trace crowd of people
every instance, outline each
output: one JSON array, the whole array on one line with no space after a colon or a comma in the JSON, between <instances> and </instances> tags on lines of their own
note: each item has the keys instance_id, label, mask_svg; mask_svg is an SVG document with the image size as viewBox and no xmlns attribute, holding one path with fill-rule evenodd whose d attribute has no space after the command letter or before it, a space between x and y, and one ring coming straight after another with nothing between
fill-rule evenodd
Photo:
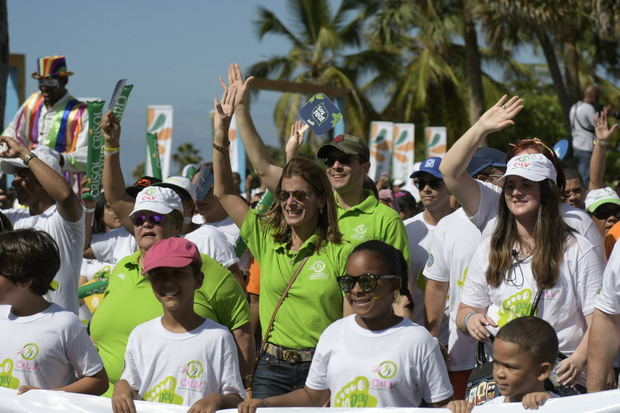
<instances>
[{"instance_id":1,"label":"crowd of people","mask_svg":"<svg viewBox=\"0 0 620 413\"><path fill-rule=\"evenodd\" d=\"M426 158L410 178L419 199L404 189L408 183L369 179L370 151L363 139L348 134L335 136L318 149L315 160L297 155L304 142L301 122L292 125L284 168L273 162L249 112L249 89L253 78L244 79L238 64L229 65L221 99L215 99L213 162L199 166L192 176L144 177L127 187L119 164L122 140L120 121L109 111L100 122L104 137L103 191L96 200L82 200L67 172L84 171L88 113L65 89L70 74L63 56L49 56L38 60L39 91L29 98L0 138L0 169L13 177L16 204L0 214L0 386L23 393L37 388L109 396L114 413L135 412L134 399L185 405L193 413L233 408L249 413L261 407L311 406L354 407L446 407L455 412L469 412L477 403L522 403L525 408L537 408L550 398L617 388L620 363L620 247L615 245L620 233L620 198L614 189L604 186L605 154L616 126L609 127L606 111L574 111L593 125L594 140L586 169L582 164L583 150L575 146L577 169L561 161L545 142L536 138L517 141L507 152L479 146L515 123L526 102L519 97L502 97L441 157ZM261 182L262 201L241 194L230 164L228 132L233 114L252 166ZM494 387L481 398L471 382L483 352L491 359ZM588 87L584 106L597 89Z\"/></svg>"}]
</instances>

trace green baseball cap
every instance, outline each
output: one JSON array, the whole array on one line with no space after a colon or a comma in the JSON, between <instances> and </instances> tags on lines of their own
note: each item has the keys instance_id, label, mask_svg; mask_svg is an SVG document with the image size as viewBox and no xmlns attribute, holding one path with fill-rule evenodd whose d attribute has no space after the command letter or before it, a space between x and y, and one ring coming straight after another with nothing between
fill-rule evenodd
<instances>
[{"instance_id":1,"label":"green baseball cap","mask_svg":"<svg viewBox=\"0 0 620 413\"><path fill-rule=\"evenodd\" d=\"M325 158L330 149L336 149L346 154L359 156L365 162L369 160L369 149L366 143L361 138L347 134L336 135L330 142L320 147L317 153L317 157L320 159Z\"/></svg>"}]
</instances>

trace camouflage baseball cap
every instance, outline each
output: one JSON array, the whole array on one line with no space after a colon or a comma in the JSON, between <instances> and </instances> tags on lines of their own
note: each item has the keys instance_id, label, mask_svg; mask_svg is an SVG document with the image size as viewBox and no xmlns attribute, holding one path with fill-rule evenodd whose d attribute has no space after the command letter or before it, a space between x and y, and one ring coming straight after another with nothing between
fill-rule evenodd
<instances>
[{"instance_id":1,"label":"camouflage baseball cap","mask_svg":"<svg viewBox=\"0 0 620 413\"><path fill-rule=\"evenodd\" d=\"M317 157L321 159L325 158L330 149L336 149L346 154L359 156L364 162L369 161L369 149L366 143L361 138L347 134L342 134L336 136L328 143L320 147L317 153Z\"/></svg>"}]
</instances>

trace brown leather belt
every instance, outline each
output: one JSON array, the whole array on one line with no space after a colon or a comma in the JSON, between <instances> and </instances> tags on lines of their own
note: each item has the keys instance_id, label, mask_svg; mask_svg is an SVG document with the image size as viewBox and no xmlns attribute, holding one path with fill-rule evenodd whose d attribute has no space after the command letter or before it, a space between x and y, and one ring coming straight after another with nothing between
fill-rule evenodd
<instances>
[{"instance_id":1,"label":"brown leather belt","mask_svg":"<svg viewBox=\"0 0 620 413\"><path fill-rule=\"evenodd\" d=\"M311 362L314 353L314 349L306 349L302 350L290 349L276 345L268 342L265 351L266 353L276 357L279 360L288 362L294 364L301 362Z\"/></svg>"}]
</instances>

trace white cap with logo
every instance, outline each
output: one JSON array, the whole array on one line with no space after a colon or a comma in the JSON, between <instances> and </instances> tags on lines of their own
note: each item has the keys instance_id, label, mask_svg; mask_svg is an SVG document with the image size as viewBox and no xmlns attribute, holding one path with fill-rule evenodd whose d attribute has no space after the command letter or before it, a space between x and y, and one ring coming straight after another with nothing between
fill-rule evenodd
<instances>
[{"instance_id":1,"label":"white cap with logo","mask_svg":"<svg viewBox=\"0 0 620 413\"><path fill-rule=\"evenodd\" d=\"M538 153L531 154L525 153L516 156L510 159L507 164L507 168L505 173L500 179L500 181L511 175L519 176L535 182L539 182L548 179L556 182L557 176L557 172L553 163L546 157L542 154Z\"/></svg>"},{"instance_id":2,"label":"white cap with logo","mask_svg":"<svg viewBox=\"0 0 620 413\"><path fill-rule=\"evenodd\" d=\"M149 211L161 214L168 214L174 210L176 210L183 214L183 207L181 199L172 189L154 186L149 186L140 191L137 195L135 204L133 209L129 216L131 217L133 214L139 211Z\"/></svg>"}]
</instances>

